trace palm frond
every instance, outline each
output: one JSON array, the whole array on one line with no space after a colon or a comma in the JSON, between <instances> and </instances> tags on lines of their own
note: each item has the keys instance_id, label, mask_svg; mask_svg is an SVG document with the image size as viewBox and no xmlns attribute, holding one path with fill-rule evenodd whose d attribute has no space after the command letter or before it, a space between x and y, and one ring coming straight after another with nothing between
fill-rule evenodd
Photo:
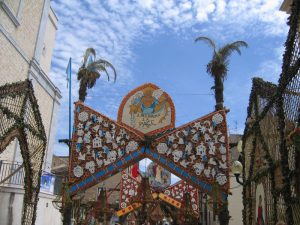
<instances>
[{"instance_id":1,"label":"palm frond","mask_svg":"<svg viewBox=\"0 0 300 225\"><path fill-rule=\"evenodd\" d=\"M103 65L106 69L107 67L111 68L114 74L114 82L116 81L117 75L116 71L114 67L111 63L107 61L102 59L98 59L96 62Z\"/></svg>"},{"instance_id":2,"label":"palm frond","mask_svg":"<svg viewBox=\"0 0 300 225\"><path fill-rule=\"evenodd\" d=\"M212 59L207 65L206 67L207 71L207 73L211 75L213 78L214 76L214 74L212 72L212 68L214 64Z\"/></svg>"},{"instance_id":3,"label":"palm frond","mask_svg":"<svg viewBox=\"0 0 300 225\"><path fill-rule=\"evenodd\" d=\"M246 47L247 49L248 45L245 41L236 41L230 44L240 48L241 47Z\"/></svg>"},{"instance_id":4,"label":"palm frond","mask_svg":"<svg viewBox=\"0 0 300 225\"><path fill-rule=\"evenodd\" d=\"M214 41L207 37L201 36L199 38L198 36L195 40L195 42L202 41L206 42L211 48L212 46L212 48L214 51L215 53L216 49L216 46L214 42Z\"/></svg>"},{"instance_id":5,"label":"palm frond","mask_svg":"<svg viewBox=\"0 0 300 225\"><path fill-rule=\"evenodd\" d=\"M87 48L84 54L83 59L83 65L86 65L88 58L92 53L93 56L95 60L96 58L96 52L94 48Z\"/></svg>"},{"instance_id":6,"label":"palm frond","mask_svg":"<svg viewBox=\"0 0 300 225\"><path fill-rule=\"evenodd\" d=\"M248 47L248 44L246 42L242 41L237 41L226 45L223 47L219 49L218 53L223 60L226 61L226 60L235 50L240 56L241 54L240 47Z\"/></svg>"},{"instance_id":7,"label":"palm frond","mask_svg":"<svg viewBox=\"0 0 300 225\"><path fill-rule=\"evenodd\" d=\"M103 66L103 63L99 62L98 61L98 60L96 61L91 65L93 68L93 70L98 72L100 77L102 71L104 71L107 77L108 81L110 80L110 77L108 72L104 64Z\"/></svg>"}]
</instances>

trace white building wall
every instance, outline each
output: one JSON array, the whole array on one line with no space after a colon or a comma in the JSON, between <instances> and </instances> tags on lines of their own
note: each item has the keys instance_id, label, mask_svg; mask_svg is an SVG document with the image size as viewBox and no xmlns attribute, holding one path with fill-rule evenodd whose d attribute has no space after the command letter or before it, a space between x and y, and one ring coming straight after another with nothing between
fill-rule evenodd
<instances>
[{"instance_id":1,"label":"white building wall","mask_svg":"<svg viewBox=\"0 0 300 225\"><path fill-rule=\"evenodd\" d=\"M0 57L1 59L0 64L1 68L0 75L0 85L19 81L23 81L28 78L32 80L35 95L38 102L48 142L46 156L44 162L44 169L50 171L50 167L52 159L54 136L53 132L56 124L56 112L59 105L59 101L61 97L60 92L54 85L49 78L48 74L51 63L52 52L54 45L55 35L58 20L54 13L50 7L50 0L37 1L33 0L16 0L12 1L4 0L0 0ZM6 151L6 158L12 158L19 161L18 155L21 155L15 152L17 149L10 146ZM19 14L14 17L18 23L14 22L13 16L9 16L9 7L13 15L16 9L19 9ZM13 156L8 157L8 153ZM46 49L43 54L44 47Z\"/></svg>"},{"instance_id":2,"label":"white building wall","mask_svg":"<svg viewBox=\"0 0 300 225\"><path fill-rule=\"evenodd\" d=\"M61 213L56 209L54 207L52 203L52 202L54 199L55 198L51 195L43 193L40 193L40 198L38 204L37 212L37 216L36 220L35 225L61 225L62 223Z\"/></svg>"},{"instance_id":3,"label":"white building wall","mask_svg":"<svg viewBox=\"0 0 300 225\"><path fill-rule=\"evenodd\" d=\"M57 28L58 24L58 20L54 12L50 6L50 9L48 17L47 26L46 24L45 38L43 43L42 54L40 62L41 67L46 74L49 74L50 70L52 56L54 43L55 43L55 35Z\"/></svg>"},{"instance_id":4,"label":"white building wall","mask_svg":"<svg viewBox=\"0 0 300 225\"><path fill-rule=\"evenodd\" d=\"M48 75L50 70L51 60L55 39L55 33L57 29L57 18L52 10L50 6L50 0L0 0L0 65L2 69L0 71L0 85L19 81L23 81L28 78L32 80L35 95L37 99L42 119L47 137L47 144L43 168L43 170L50 172L52 160L54 137L55 139L56 114L61 96L59 91L50 80ZM7 185L2 185L0 188L0 225L20 225L22 215L24 191L22 187L14 187ZM36 225L57 225L61 224L60 215L59 211L54 208L52 204L54 196L50 194L40 193L37 214ZM22 157L18 146L17 141L13 141L0 156L0 160L22 162Z\"/></svg>"},{"instance_id":5,"label":"white building wall","mask_svg":"<svg viewBox=\"0 0 300 225\"><path fill-rule=\"evenodd\" d=\"M14 155L10 153L15 150L17 146L17 141L12 141L6 148L5 152L4 150L2 154L0 154L0 160L4 161L8 161L10 162L14 160Z\"/></svg>"},{"instance_id":6,"label":"white building wall","mask_svg":"<svg viewBox=\"0 0 300 225\"><path fill-rule=\"evenodd\" d=\"M22 212L23 204L23 198L24 194L21 192L13 192L12 188L7 189L3 187L1 187L0 202L1 200L1 208L0 212L1 224L6 225L20 225L21 223Z\"/></svg>"},{"instance_id":7,"label":"white building wall","mask_svg":"<svg viewBox=\"0 0 300 225\"><path fill-rule=\"evenodd\" d=\"M20 225L21 223L22 212L23 206L23 202L24 190L20 188L6 187L1 187L0 190L1 190L0 199L1 204L0 217L1 218L0 223L2 225ZM35 225L58 225L62 224L61 215L58 210L54 209L52 202L55 198L55 196L45 193L41 192L39 196L37 215Z\"/></svg>"}]
</instances>

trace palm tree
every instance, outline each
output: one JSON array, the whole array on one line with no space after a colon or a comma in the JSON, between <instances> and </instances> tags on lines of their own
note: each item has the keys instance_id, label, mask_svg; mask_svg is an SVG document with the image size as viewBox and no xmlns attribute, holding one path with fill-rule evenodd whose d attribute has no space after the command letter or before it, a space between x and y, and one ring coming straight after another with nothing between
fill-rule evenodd
<instances>
[{"instance_id":1,"label":"palm tree","mask_svg":"<svg viewBox=\"0 0 300 225\"><path fill-rule=\"evenodd\" d=\"M240 56L241 54L240 47L248 47L247 43L243 41L236 41L232 43L226 45L222 47L217 49L216 45L214 41L207 37L206 37L201 36L197 38L196 37L195 42L201 41L205 41L213 50L213 56L212 58L207 65L207 73L208 73L212 76L214 80L214 84L213 88L215 93L215 99L216 101L215 110L220 110L224 108L223 104L224 100L223 94L224 88L223 82L227 75L229 63L229 57L235 50Z\"/></svg>"},{"instance_id":2,"label":"palm tree","mask_svg":"<svg viewBox=\"0 0 300 225\"><path fill-rule=\"evenodd\" d=\"M107 76L109 82L110 77L107 68L111 68L114 74L114 80L115 82L117 76L116 71L112 64L109 62L103 59L97 59L96 61L96 53L94 49L92 48L88 48L88 50L87 48L83 57L83 64L79 69L77 77L78 80L80 80L79 96L79 100L83 102L85 101L85 98L87 94L87 88L93 88L96 83L96 81L101 75L103 71Z\"/></svg>"}]
</instances>

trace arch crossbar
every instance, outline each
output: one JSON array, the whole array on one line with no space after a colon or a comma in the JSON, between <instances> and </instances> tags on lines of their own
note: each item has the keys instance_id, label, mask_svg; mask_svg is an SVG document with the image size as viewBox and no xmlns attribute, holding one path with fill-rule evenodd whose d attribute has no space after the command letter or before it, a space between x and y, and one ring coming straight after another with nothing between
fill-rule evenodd
<instances>
[{"instance_id":1,"label":"arch crossbar","mask_svg":"<svg viewBox=\"0 0 300 225\"><path fill-rule=\"evenodd\" d=\"M75 105L75 119L72 140L72 148L69 172L70 185L69 194L74 195L79 191L84 190L132 165L145 158L149 158L161 166L195 187L209 194L212 194L212 184L219 184L224 201L227 197L229 185L228 162L228 141L226 119L226 112L223 110L214 112L180 127L169 132L165 132L162 136L142 136L131 129L121 125L78 101Z\"/></svg>"}]
</instances>

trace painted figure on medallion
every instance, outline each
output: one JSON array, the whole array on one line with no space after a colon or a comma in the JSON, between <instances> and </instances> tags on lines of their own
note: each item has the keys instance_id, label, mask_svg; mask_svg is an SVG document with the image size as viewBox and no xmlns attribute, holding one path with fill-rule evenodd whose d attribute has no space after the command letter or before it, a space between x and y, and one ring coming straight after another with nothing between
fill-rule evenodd
<instances>
[{"instance_id":1,"label":"painted figure on medallion","mask_svg":"<svg viewBox=\"0 0 300 225\"><path fill-rule=\"evenodd\" d=\"M152 84L145 84L134 90L124 99L121 105L121 111L119 117L119 121L135 129L144 134L152 133L163 128L163 130L174 127L173 117L172 110L174 111L174 107L172 102L167 94L163 90L156 86Z\"/></svg>"},{"instance_id":2,"label":"painted figure on medallion","mask_svg":"<svg viewBox=\"0 0 300 225\"><path fill-rule=\"evenodd\" d=\"M168 107L166 99L161 89L154 90L150 88L147 88L142 91L137 92L133 97L131 102L130 109L131 123L132 127L150 128L151 126L155 126L158 124L162 123L166 120L170 119L170 108Z\"/></svg>"}]
</instances>

